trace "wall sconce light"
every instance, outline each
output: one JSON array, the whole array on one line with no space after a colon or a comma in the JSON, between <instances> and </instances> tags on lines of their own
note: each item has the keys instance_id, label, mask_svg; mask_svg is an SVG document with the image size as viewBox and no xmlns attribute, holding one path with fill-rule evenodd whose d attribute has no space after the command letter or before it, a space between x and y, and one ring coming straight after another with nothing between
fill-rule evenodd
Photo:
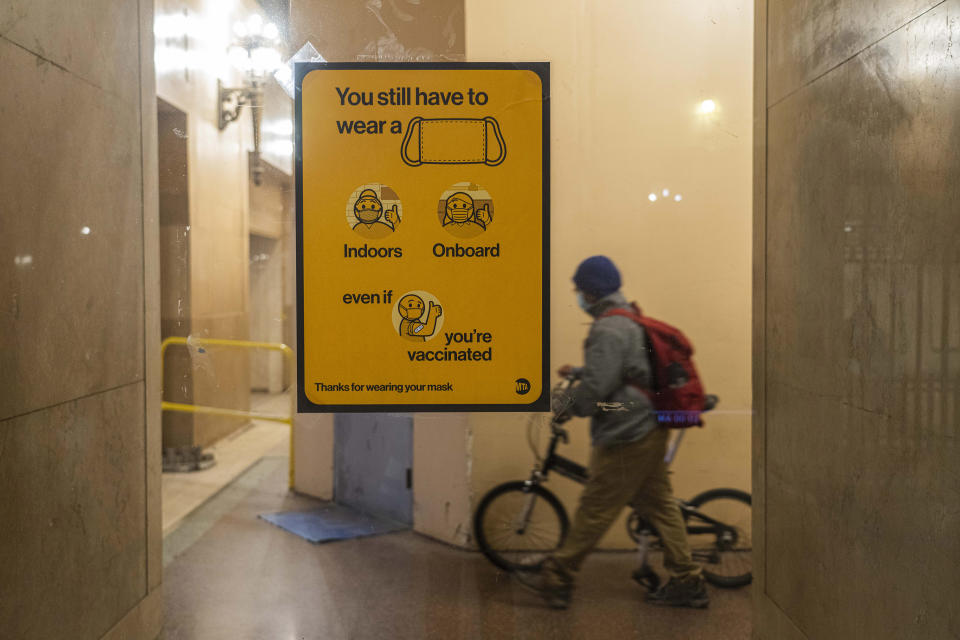
<instances>
[{"instance_id":1,"label":"wall sconce light","mask_svg":"<svg viewBox=\"0 0 960 640\"><path fill-rule=\"evenodd\" d=\"M241 107L250 106L253 130L254 146L251 170L254 184L260 186L264 170L260 160L261 126L263 111L263 88L268 77L282 64L281 55L277 48L279 32L274 23L264 23L260 15L253 14L245 21L234 24L235 41L228 51L229 59L234 66L244 73L244 85L240 87L224 87L218 78L219 129L223 130L232 122L239 118Z\"/></svg>"}]
</instances>

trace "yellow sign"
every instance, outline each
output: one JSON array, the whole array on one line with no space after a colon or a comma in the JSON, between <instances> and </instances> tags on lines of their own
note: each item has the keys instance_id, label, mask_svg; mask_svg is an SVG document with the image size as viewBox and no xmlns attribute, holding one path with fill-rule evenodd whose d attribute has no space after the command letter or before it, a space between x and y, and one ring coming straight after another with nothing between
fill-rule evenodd
<instances>
[{"instance_id":1,"label":"yellow sign","mask_svg":"<svg viewBox=\"0 0 960 640\"><path fill-rule=\"evenodd\" d=\"M548 409L548 344L549 68L547 63L349 64L297 64L296 115L299 333L299 411L540 411Z\"/></svg>"}]
</instances>

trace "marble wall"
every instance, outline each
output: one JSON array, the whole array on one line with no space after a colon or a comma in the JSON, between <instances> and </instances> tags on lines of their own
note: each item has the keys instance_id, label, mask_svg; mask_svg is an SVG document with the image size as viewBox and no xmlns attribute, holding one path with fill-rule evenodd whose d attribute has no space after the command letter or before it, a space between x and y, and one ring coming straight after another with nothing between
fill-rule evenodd
<instances>
[{"instance_id":1,"label":"marble wall","mask_svg":"<svg viewBox=\"0 0 960 640\"><path fill-rule=\"evenodd\" d=\"M158 166L160 246L161 337L190 335L192 323L191 300L191 268L189 234L190 228L188 165L188 148L189 132L186 113L159 99L158 104ZM164 400L190 404L194 403L191 354L186 348L170 347L164 357L163 380ZM164 446L174 446L193 443L194 414L179 412L163 412Z\"/></svg>"},{"instance_id":2,"label":"marble wall","mask_svg":"<svg viewBox=\"0 0 960 640\"><path fill-rule=\"evenodd\" d=\"M757 4L755 243L755 362L754 488L756 597L755 638L954 638L960 631L960 613L955 606L960 580L955 570L960 558L960 478L956 471L960 425L960 249L960 65L952 49L960 31L960 0L790 2L774 0Z\"/></svg>"},{"instance_id":3,"label":"marble wall","mask_svg":"<svg viewBox=\"0 0 960 640\"><path fill-rule=\"evenodd\" d=\"M159 341L156 155L156 107L153 86L153 9L151 1L64 3L11 0L0 7L0 63L5 81L0 97L0 195L0 436L0 636L18 638L152 638L159 632L161 575L158 359L151 345Z\"/></svg>"}]
</instances>

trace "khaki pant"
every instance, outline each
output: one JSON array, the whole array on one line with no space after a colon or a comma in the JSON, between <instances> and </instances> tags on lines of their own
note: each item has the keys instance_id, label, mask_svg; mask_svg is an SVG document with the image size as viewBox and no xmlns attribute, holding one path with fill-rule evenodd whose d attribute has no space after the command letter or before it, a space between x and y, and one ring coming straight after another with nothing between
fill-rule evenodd
<instances>
[{"instance_id":1,"label":"khaki pant","mask_svg":"<svg viewBox=\"0 0 960 640\"><path fill-rule=\"evenodd\" d=\"M619 515L625 505L632 505L659 531L664 549L664 565L672 576L683 577L700 574L701 568L693 562L681 513L673 496L664 458L669 438L668 429L658 428L639 442L593 447L589 468L589 479L585 487L567 539L554 557L559 568L572 576Z\"/></svg>"}]
</instances>

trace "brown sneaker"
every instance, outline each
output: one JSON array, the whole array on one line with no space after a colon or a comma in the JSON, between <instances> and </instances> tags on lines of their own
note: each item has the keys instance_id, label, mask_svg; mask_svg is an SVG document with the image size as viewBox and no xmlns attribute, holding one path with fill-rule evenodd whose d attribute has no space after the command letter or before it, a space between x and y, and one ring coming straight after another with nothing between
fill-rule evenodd
<instances>
[{"instance_id":1,"label":"brown sneaker","mask_svg":"<svg viewBox=\"0 0 960 640\"><path fill-rule=\"evenodd\" d=\"M646 596L646 601L659 606L687 607L700 609L707 608L709 604L709 599L704 578L700 575L681 578L671 577L667 584Z\"/></svg>"}]
</instances>

